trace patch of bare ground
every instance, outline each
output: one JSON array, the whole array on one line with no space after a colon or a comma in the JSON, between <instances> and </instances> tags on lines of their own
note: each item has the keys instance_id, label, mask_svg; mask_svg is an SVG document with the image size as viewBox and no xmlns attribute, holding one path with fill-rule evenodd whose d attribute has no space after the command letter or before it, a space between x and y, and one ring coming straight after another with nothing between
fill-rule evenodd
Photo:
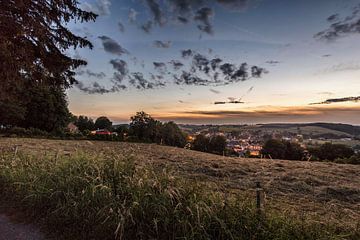
<instances>
[{"instance_id":1,"label":"patch of bare ground","mask_svg":"<svg viewBox=\"0 0 360 240\"><path fill-rule=\"evenodd\" d=\"M355 227L359 224L360 214L360 166L330 163L256 159L230 158L188 150L152 144L90 141L73 141L15 138L0 138L0 149L16 149L20 152L42 155L70 155L79 152L87 152L93 154L116 154L134 157L138 165L151 164L159 168L169 168L175 171L179 175L199 181L203 181L221 191L226 191L236 194L243 194L251 199L254 195L255 182L260 181L265 193L265 203L267 211L276 211L288 215L295 215L322 222Z\"/></svg>"}]
</instances>

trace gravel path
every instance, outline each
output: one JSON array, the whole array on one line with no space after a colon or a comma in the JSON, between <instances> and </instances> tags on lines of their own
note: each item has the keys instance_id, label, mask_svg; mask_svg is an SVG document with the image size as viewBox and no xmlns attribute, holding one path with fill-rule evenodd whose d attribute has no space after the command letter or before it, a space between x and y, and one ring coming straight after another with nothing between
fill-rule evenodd
<instances>
[{"instance_id":1,"label":"gravel path","mask_svg":"<svg viewBox=\"0 0 360 240\"><path fill-rule=\"evenodd\" d=\"M4 211L4 208L0 208L0 240L45 240L44 236L37 227L33 225L28 223L24 223L19 214L17 214L13 211L7 211L9 210Z\"/></svg>"}]
</instances>

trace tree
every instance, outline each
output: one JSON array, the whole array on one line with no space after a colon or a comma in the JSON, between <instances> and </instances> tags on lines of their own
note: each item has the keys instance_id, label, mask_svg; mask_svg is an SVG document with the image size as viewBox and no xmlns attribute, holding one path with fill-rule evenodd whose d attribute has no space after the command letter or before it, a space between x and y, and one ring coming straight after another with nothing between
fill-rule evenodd
<instances>
[{"instance_id":1,"label":"tree","mask_svg":"<svg viewBox=\"0 0 360 240\"><path fill-rule=\"evenodd\" d=\"M192 148L194 150L198 151L207 152L209 151L209 147L210 139L204 135L202 134L198 134L200 135L197 135L193 143Z\"/></svg>"},{"instance_id":2,"label":"tree","mask_svg":"<svg viewBox=\"0 0 360 240\"><path fill-rule=\"evenodd\" d=\"M274 159L299 160L302 160L304 156L304 148L301 147L298 143L294 142L287 141L281 140L271 139L267 141L266 141L262 148L261 153L262 154L266 156L269 156Z\"/></svg>"},{"instance_id":3,"label":"tree","mask_svg":"<svg viewBox=\"0 0 360 240\"><path fill-rule=\"evenodd\" d=\"M25 117L23 121L18 125L26 128L32 127L49 132L62 131L69 122L70 118L70 114L67 107L67 102L65 93L63 88L56 86L36 85L31 88L24 94L24 98L28 99L25 106L26 108Z\"/></svg>"},{"instance_id":4,"label":"tree","mask_svg":"<svg viewBox=\"0 0 360 240\"><path fill-rule=\"evenodd\" d=\"M217 135L210 138L208 150L213 153L219 154L223 155L226 148L226 138L223 136Z\"/></svg>"},{"instance_id":5,"label":"tree","mask_svg":"<svg viewBox=\"0 0 360 240\"><path fill-rule=\"evenodd\" d=\"M74 122L74 123L78 128L81 132L90 131L94 130L95 129L95 125L93 120L92 119L87 117L88 116L82 116L80 115Z\"/></svg>"},{"instance_id":6,"label":"tree","mask_svg":"<svg viewBox=\"0 0 360 240\"><path fill-rule=\"evenodd\" d=\"M299 143L293 142L288 141L286 142L285 143L286 149L284 158L288 160L302 160L304 157L305 153L305 149L298 144Z\"/></svg>"},{"instance_id":7,"label":"tree","mask_svg":"<svg viewBox=\"0 0 360 240\"><path fill-rule=\"evenodd\" d=\"M98 118L97 118L94 125L95 127L95 129L104 129L111 130L112 128L112 123L107 117L103 116L102 116Z\"/></svg>"},{"instance_id":8,"label":"tree","mask_svg":"<svg viewBox=\"0 0 360 240\"><path fill-rule=\"evenodd\" d=\"M285 144L282 141L274 139L269 139L271 140L266 141L262 148L261 153L262 154L266 156L271 156L271 158L276 159L283 159L285 158L286 148Z\"/></svg>"},{"instance_id":9,"label":"tree","mask_svg":"<svg viewBox=\"0 0 360 240\"><path fill-rule=\"evenodd\" d=\"M354 156L354 150L347 146L342 144L338 144L326 143L321 145L321 146L317 148L313 148L309 149L310 153L320 160L327 160L332 161L336 159L337 158L350 158L353 154Z\"/></svg>"},{"instance_id":10,"label":"tree","mask_svg":"<svg viewBox=\"0 0 360 240\"><path fill-rule=\"evenodd\" d=\"M184 147L186 144L186 136L176 123L172 122L167 122L161 126L161 138L164 144L167 145L171 146Z\"/></svg>"},{"instance_id":11,"label":"tree","mask_svg":"<svg viewBox=\"0 0 360 240\"><path fill-rule=\"evenodd\" d=\"M43 91L45 86L49 87L48 93L55 93L54 99L59 97L60 92L75 82L75 74L74 70L78 67L87 63L84 61L70 57L65 53L71 48L84 47L88 47L92 48L92 44L84 38L75 35L65 27L71 21L87 22L95 20L96 14L81 10L78 6L78 1L74 0L48 0L26 1L15 0L13 1L1 1L0 14L0 77L1 81L0 88L0 113L2 124L7 124L16 125L26 119L24 115L31 114L33 105L29 104L33 99L24 97L29 90L41 88ZM42 116L52 110L43 108ZM51 106L45 104L43 107Z\"/></svg>"},{"instance_id":12,"label":"tree","mask_svg":"<svg viewBox=\"0 0 360 240\"><path fill-rule=\"evenodd\" d=\"M141 112L137 112L136 115L131 117L130 129L130 133L134 136L139 140L144 141L148 141L160 143L161 139L161 132L160 134L162 124L158 121L153 119L150 115L142 111Z\"/></svg>"}]
</instances>

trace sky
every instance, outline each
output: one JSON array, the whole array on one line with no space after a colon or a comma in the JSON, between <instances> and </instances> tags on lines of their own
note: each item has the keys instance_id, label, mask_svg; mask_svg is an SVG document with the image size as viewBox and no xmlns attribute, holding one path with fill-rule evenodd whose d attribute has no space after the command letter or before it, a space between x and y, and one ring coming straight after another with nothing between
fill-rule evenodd
<instances>
[{"instance_id":1,"label":"sky","mask_svg":"<svg viewBox=\"0 0 360 240\"><path fill-rule=\"evenodd\" d=\"M79 83L68 90L69 108L73 114L93 117L108 116L114 123L126 123L137 111L145 111L158 120L200 124L244 124L292 122L338 122L360 125L360 20L360 0L304 0L298 1L278 0L106 0L80 0L80 8L99 14L95 22L82 23L73 22L68 26L73 32L90 40L94 49L78 49L69 51L69 55L86 60L88 65L76 70Z\"/></svg>"}]
</instances>

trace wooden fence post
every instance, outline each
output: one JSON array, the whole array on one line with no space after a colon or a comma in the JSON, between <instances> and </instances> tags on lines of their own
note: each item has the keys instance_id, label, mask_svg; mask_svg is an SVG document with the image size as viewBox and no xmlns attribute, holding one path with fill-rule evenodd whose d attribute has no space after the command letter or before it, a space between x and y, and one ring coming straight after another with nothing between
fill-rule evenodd
<instances>
[{"instance_id":1,"label":"wooden fence post","mask_svg":"<svg viewBox=\"0 0 360 240\"><path fill-rule=\"evenodd\" d=\"M258 181L256 181L256 206L258 213L261 213L261 191L262 193L261 183Z\"/></svg>"}]
</instances>

